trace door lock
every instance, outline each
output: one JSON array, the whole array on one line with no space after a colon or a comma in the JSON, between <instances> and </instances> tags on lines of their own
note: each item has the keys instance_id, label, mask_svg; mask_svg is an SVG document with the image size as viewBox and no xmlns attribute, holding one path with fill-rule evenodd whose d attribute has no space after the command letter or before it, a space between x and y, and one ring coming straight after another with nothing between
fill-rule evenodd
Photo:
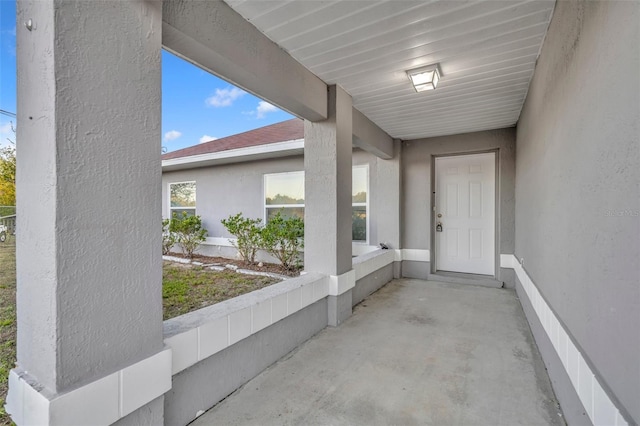
<instances>
[{"instance_id":1,"label":"door lock","mask_svg":"<svg viewBox=\"0 0 640 426\"><path fill-rule=\"evenodd\" d=\"M440 218L442 217L442 214L438 214L437 217Z\"/></svg>"}]
</instances>

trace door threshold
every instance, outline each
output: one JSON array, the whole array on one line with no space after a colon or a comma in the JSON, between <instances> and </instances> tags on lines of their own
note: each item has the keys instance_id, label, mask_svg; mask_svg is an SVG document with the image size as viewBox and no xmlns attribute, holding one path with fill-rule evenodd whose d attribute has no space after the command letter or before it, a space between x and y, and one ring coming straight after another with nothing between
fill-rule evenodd
<instances>
[{"instance_id":1,"label":"door threshold","mask_svg":"<svg viewBox=\"0 0 640 426\"><path fill-rule=\"evenodd\" d=\"M501 288L505 285L503 282L496 280L494 276L446 271L435 271L437 272L428 274L428 280L445 282L481 286L495 288Z\"/></svg>"}]
</instances>

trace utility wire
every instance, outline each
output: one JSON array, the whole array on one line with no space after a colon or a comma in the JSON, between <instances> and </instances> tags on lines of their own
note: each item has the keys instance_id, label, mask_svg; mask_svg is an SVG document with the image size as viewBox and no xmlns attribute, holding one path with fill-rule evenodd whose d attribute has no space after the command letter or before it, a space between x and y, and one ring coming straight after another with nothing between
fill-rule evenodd
<instances>
[{"instance_id":1,"label":"utility wire","mask_svg":"<svg viewBox=\"0 0 640 426\"><path fill-rule=\"evenodd\" d=\"M17 118L17 115L14 113L4 110L0 109L0 114L15 118Z\"/></svg>"}]
</instances>

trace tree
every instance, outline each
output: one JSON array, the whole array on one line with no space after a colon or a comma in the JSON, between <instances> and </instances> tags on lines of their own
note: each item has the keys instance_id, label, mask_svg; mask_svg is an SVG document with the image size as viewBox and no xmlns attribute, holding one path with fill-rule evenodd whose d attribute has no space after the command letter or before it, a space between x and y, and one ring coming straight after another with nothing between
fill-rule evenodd
<instances>
[{"instance_id":1,"label":"tree","mask_svg":"<svg viewBox=\"0 0 640 426\"><path fill-rule=\"evenodd\" d=\"M15 142L9 138L10 145L5 147L0 147L0 206L15 206L16 195L15 190L16 160ZM12 125L11 128L15 135L15 130Z\"/></svg>"}]
</instances>

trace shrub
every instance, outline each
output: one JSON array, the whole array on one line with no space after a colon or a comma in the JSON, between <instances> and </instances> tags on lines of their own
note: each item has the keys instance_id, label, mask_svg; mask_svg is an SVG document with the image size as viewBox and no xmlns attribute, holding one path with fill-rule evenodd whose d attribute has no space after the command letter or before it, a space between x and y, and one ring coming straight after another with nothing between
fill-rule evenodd
<instances>
[{"instance_id":1,"label":"shrub","mask_svg":"<svg viewBox=\"0 0 640 426\"><path fill-rule=\"evenodd\" d=\"M278 259L286 270L294 270L301 268L301 260L299 254L299 250L304 246L304 223L302 219L298 217L284 217L279 210L269 221L261 231L262 248Z\"/></svg>"},{"instance_id":2,"label":"shrub","mask_svg":"<svg viewBox=\"0 0 640 426\"><path fill-rule=\"evenodd\" d=\"M169 231L174 234L176 239L175 241L181 246L183 253L189 258L193 258L193 253L200 244L206 240L207 230L203 228L200 216L194 215L188 215L183 211L181 217L175 214L173 216L169 224Z\"/></svg>"},{"instance_id":3,"label":"shrub","mask_svg":"<svg viewBox=\"0 0 640 426\"><path fill-rule=\"evenodd\" d=\"M170 231L170 225L171 219L164 219L162 222L162 254L165 255L169 253L172 247L176 242L176 234Z\"/></svg>"},{"instance_id":4,"label":"shrub","mask_svg":"<svg viewBox=\"0 0 640 426\"><path fill-rule=\"evenodd\" d=\"M261 219L252 219L243 217L241 212L237 214L229 216L227 219L223 219L221 222L229 232L236 237L236 241L229 240L238 251L245 262L251 264L255 264L255 257L259 248L261 248Z\"/></svg>"}]
</instances>

